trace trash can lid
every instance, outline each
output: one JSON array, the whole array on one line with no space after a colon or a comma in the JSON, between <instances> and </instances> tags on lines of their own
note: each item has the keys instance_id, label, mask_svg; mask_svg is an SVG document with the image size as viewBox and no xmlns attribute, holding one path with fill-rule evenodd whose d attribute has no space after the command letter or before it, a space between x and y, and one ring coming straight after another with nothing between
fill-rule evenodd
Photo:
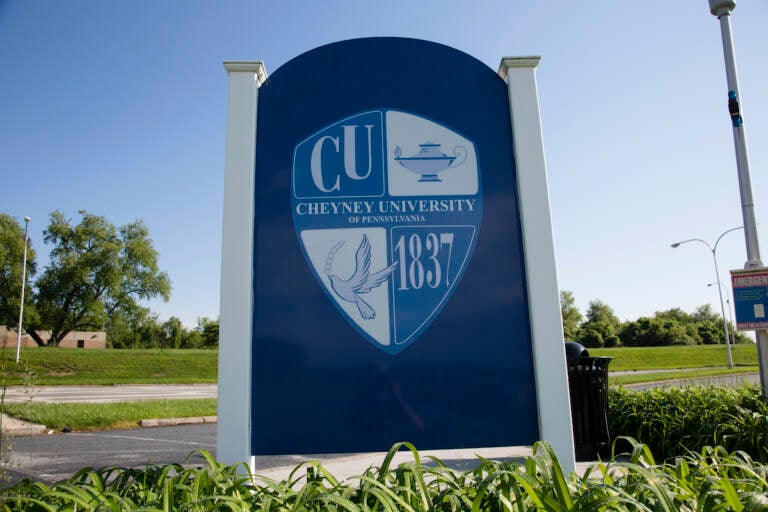
<instances>
[{"instance_id":1,"label":"trash can lid","mask_svg":"<svg viewBox=\"0 0 768 512\"><path fill-rule=\"evenodd\" d=\"M565 346L566 356L568 359L580 357L590 357L588 350L582 345L576 342L566 341Z\"/></svg>"}]
</instances>

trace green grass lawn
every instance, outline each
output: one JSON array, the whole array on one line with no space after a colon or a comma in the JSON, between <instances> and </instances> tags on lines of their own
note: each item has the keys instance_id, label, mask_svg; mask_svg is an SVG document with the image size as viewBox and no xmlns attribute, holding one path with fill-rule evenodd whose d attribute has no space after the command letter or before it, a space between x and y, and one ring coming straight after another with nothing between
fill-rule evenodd
<instances>
[{"instance_id":1,"label":"green grass lawn","mask_svg":"<svg viewBox=\"0 0 768 512\"><path fill-rule=\"evenodd\" d=\"M67 403L63 404L39 403L19 403L5 404L5 411L12 416L30 422L44 425L49 428L58 430L67 427L75 431L122 428L134 428L139 426L139 421L143 419L164 418L178 418L208 416L215 416L217 412L217 399L170 400L161 400L96 404Z\"/></svg>"},{"instance_id":2,"label":"green grass lawn","mask_svg":"<svg viewBox=\"0 0 768 512\"><path fill-rule=\"evenodd\" d=\"M727 367L728 361L726 345L700 345L698 346L640 347L626 347L606 349L588 349L591 356L610 356L614 358L609 367L610 371L699 368L720 367ZM752 344L732 345L732 354L734 366L758 366L756 345Z\"/></svg>"},{"instance_id":3,"label":"green grass lawn","mask_svg":"<svg viewBox=\"0 0 768 512\"><path fill-rule=\"evenodd\" d=\"M69 348L27 348L22 350L20 364L15 364L15 350L4 350L0 356L0 363L7 374L7 385L21 385L28 384L39 385L116 384L165 383L216 383L218 350L118 350L114 349L98 350L88 350Z\"/></svg>"},{"instance_id":4,"label":"green grass lawn","mask_svg":"<svg viewBox=\"0 0 768 512\"><path fill-rule=\"evenodd\" d=\"M59 348L27 348L22 351L20 365L14 362L15 352L7 349L0 357L0 361L8 376L8 385L44 385L174 383L213 383L217 381L217 350L90 350ZM590 349L590 355L615 357L610 366L610 371L727 367L727 353L724 345L707 345L700 346L642 347L604 349ZM739 368L752 370L758 364L755 344L733 346L732 352L735 365ZM668 374L658 377L675 378L680 376Z\"/></svg>"}]
</instances>

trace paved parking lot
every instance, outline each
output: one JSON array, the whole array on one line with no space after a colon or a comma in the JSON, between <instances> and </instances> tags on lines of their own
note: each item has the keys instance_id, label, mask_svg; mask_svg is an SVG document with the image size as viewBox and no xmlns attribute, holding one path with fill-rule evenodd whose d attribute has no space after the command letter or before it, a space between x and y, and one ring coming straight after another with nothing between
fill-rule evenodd
<instances>
[{"instance_id":1,"label":"paved parking lot","mask_svg":"<svg viewBox=\"0 0 768 512\"><path fill-rule=\"evenodd\" d=\"M204 424L164 428L102 431L20 437L10 439L11 447L10 473L14 479L27 477L48 482L52 482L68 477L83 467L101 467L109 465L117 465L130 467L150 463L162 463L183 462L193 451L202 449L215 452L216 424Z\"/></svg>"},{"instance_id":2,"label":"paved parking lot","mask_svg":"<svg viewBox=\"0 0 768 512\"><path fill-rule=\"evenodd\" d=\"M203 466L206 462L196 453L205 449L215 456L216 424L202 424L167 427L45 435L13 438L9 474L15 482L25 477L49 483L69 477L84 467L96 468L113 465L128 467L139 467L150 464L186 463ZM318 460L337 478L346 478L362 474L368 466L381 464L385 453L257 456L255 460L256 472L269 478L284 479L301 461ZM473 449L428 451L420 452L424 464L430 464L427 455L435 455L455 469L469 469L478 463L477 454L500 460L521 460L532 452L529 447L504 447ZM410 452L402 451L395 459L396 463L412 459Z\"/></svg>"},{"instance_id":3,"label":"paved parking lot","mask_svg":"<svg viewBox=\"0 0 768 512\"><path fill-rule=\"evenodd\" d=\"M140 467L149 464L187 463L195 465L205 465L205 461L199 454L199 450L206 450L215 456L216 434L216 423L166 427L55 434L10 438L11 448L10 475L14 481L27 478L50 483L69 477L77 471L85 467L97 468L107 466ZM277 468L292 468L301 462L315 457L288 455L284 456L257 456L256 467L261 474ZM329 461L345 455L327 455L322 457Z\"/></svg>"}]
</instances>

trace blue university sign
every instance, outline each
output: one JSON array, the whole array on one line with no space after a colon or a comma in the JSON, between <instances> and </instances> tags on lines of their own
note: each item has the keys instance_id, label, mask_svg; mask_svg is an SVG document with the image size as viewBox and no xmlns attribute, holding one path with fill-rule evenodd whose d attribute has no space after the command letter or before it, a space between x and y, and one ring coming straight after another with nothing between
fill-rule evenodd
<instances>
[{"instance_id":1,"label":"blue university sign","mask_svg":"<svg viewBox=\"0 0 768 512\"><path fill-rule=\"evenodd\" d=\"M430 42L397 38L373 38L340 42L314 49L289 61L265 79L258 91L255 152L251 362L251 446L254 454L386 451L396 441L409 440L422 449L530 444L540 438L528 300L507 83L485 64L457 50ZM301 425L300 434L284 425Z\"/></svg>"},{"instance_id":2,"label":"blue university sign","mask_svg":"<svg viewBox=\"0 0 768 512\"><path fill-rule=\"evenodd\" d=\"M295 146L292 170L292 204L293 218L301 246L314 275L342 316L374 346L395 355L412 344L440 312L458 284L470 260L482 217L479 165L474 143L448 127L416 114L389 109L377 109L347 117L321 129Z\"/></svg>"}]
</instances>

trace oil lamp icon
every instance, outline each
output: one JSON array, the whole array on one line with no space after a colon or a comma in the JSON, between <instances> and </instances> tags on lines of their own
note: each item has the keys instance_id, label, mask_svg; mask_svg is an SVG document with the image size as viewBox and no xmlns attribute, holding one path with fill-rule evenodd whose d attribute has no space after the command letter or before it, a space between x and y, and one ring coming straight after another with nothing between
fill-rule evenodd
<instances>
[{"instance_id":1,"label":"oil lamp icon","mask_svg":"<svg viewBox=\"0 0 768 512\"><path fill-rule=\"evenodd\" d=\"M462 146L456 146L453 150L453 155L448 155L444 153L438 148L442 145L429 141L419 145L419 152L409 157L403 157L401 146L396 146L394 151L395 159L404 168L421 176L418 182L438 182L443 181L438 177L438 173L450 168L454 168L459 166L467 159L467 150Z\"/></svg>"}]
</instances>

